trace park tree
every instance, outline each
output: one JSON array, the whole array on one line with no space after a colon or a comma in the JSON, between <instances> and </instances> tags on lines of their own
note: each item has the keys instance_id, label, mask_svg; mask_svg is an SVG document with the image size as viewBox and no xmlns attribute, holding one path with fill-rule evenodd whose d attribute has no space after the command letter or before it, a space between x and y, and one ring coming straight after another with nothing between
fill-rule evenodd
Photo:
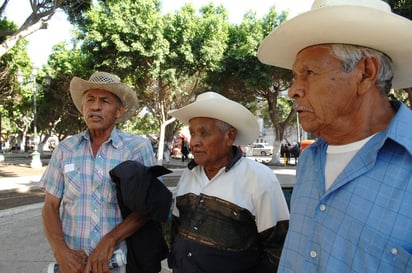
<instances>
[{"instance_id":1,"label":"park tree","mask_svg":"<svg viewBox=\"0 0 412 273\"><path fill-rule=\"evenodd\" d=\"M275 138L274 149L276 151L273 156L272 163L278 163L280 147L280 142L284 137L285 129L291 124L296 114L291 105L291 101L281 96L283 91L287 90L291 84L292 78L289 70L266 65L259 62L256 55L257 50L262 40L273 29L286 19L287 14L283 12L278 14L273 6L266 16L262 19L257 18L255 12L248 12L244 17L240 24L231 26L230 37L227 49L222 64L221 70L214 74L209 78L216 89L220 89L225 95L243 103L263 117L263 112L267 113L274 131Z\"/></svg>"},{"instance_id":2,"label":"park tree","mask_svg":"<svg viewBox=\"0 0 412 273\"><path fill-rule=\"evenodd\" d=\"M85 58L77 44L69 44L65 41L54 46L48 61L44 68L43 75L49 77L49 82L47 85L44 81L42 92L42 100L38 110L39 114L39 126L44 136L43 145L51 135L57 135L60 140L66 137L78 133L86 128L79 112L72 102L69 90L70 81L75 76L89 78L89 72L84 69Z\"/></svg>"},{"instance_id":3,"label":"park tree","mask_svg":"<svg viewBox=\"0 0 412 273\"><path fill-rule=\"evenodd\" d=\"M32 124L33 118L33 107L30 101L31 101L32 93L30 89L22 88L18 82L16 77L17 73L20 69L31 69L31 65L27 50L28 40L22 39L11 49L0 58L0 96L1 130L1 139L3 144L17 132L20 136L20 138L24 140ZM4 19L0 19L0 28L4 30L8 30L12 31L18 28L14 23ZM0 36L0 43L3 42L6 38ZM22 143L18 140L18 137L15 137L17 142Z\"/></svg>"},{"instance_id":4,"label":"park tree","mask_svg":"<svg viewBox=\"0 0 412 273\"><path fill-rule=\"evenodd\" d=\"M193 99L196 94L207 89L204 80L208 72L218 69L221 58L225 50L228 30L227 14L222 6L215 7L211 4L202 7L198 16L191 5L187 5L175 13L164 16L160 11L160 1L151 0L131 1L111 1L103 5L96 6L86 13L86 18L83 25L79 25L80 33L79 37L82 41L82 52L86 52L87 66L90 71L97 70L107 70L116 74L135 89L140 102L145 112L155 117L154 129L157 131L161 124L168 119L167 111L183 106ZM171 130L176 132L176 127Z\"/></svg>"}]
</instances>

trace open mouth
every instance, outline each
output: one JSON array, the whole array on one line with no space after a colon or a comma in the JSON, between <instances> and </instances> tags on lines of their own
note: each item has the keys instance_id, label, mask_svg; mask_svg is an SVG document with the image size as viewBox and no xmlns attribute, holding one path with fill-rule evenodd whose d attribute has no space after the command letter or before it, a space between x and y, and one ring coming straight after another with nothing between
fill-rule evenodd
<instances>
[{"instance_id":1,"label":"open mouth","mask_svg":"<svg viewBox=\"0 0 412 273\"><path fill-rule=\"evenodd\" d=\"M103 116L99 114L95 113L91 113L87 115L88 119L95 120L99 120L103 119Z\"/></svg>"}]
</instances>

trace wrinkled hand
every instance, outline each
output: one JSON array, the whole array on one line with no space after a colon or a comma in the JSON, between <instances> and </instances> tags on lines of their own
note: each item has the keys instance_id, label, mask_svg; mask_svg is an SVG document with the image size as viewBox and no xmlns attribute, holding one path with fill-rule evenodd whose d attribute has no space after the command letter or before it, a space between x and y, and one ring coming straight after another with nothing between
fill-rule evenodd
<instances>
[{"instance_id":1,"label":"wrinkled hand","mask_svg":"<svg viewBox=\"0 0 412 273\"><path fill-rule=\"evenodd\" d=\"M55 257L58 264L59 264L59 268L61 273L83 273L85 268L85 266L86 254L82 251L77 251L70 249L66 248L68 249L62 249L57 253L55 253Z\"/></svg>"},{"instance_id":2,"label":"wrinkled hand","mask_svg":"<svg viewBox=\"0 0 412 273\"><path fill-rule=\"evenodd\" d=\"M110 239L105 237L104 236L95 249L88 258L88 261L86 265L84 273L92 272L95 273L111 273L111 270L109 268L109 262L111 258L114 251L114 245Z\"/></svg>"}]
</instances>

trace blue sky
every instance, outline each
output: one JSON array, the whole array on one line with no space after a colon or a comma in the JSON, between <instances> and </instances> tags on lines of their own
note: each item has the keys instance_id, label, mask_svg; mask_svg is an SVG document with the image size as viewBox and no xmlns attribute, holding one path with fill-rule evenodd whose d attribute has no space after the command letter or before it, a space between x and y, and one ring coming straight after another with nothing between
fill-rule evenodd
<instances>
[{"instance_id":1,"label":"blue sky","mask_svg":"<svg viewBox=\"0 0 412 273\"><path fill-rule=\"evenodd\" d=\"M289 11L290 16L294 16L309 9L313 1L309 0L219 0L162 0L162 11L166 13L180 9L185 3L192 2L196 9L212 1L216 5L222 4L228 10L230 23L239 23L246 11L251 10L256 11L258 16L263 16L271 6L275 6L278 11L284 10ZM71 36L71 25L66 21L66 16L63 12L59 11L51 18L48 30L40 30L27 37L29 41L29 54L35 66L40 66L46 63L53 45L61 41L70 40ZM6 16L20 26L30 13L29 0L20 0L18 1L10 1L6 12Z\"/></svg>"}]
</instances>

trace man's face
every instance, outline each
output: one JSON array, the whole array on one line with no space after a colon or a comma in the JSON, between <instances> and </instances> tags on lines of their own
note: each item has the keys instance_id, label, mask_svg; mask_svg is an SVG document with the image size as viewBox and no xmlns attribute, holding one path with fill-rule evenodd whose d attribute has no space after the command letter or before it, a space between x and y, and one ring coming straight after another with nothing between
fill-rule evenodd
<instances>
[{"instance_id":1,"label":"man's face","mask_svg":"<svg viewBox=\"0 0 412 273\"><path fill-rule=\"evenodd\" d=\"M191 136L190 145L193 156L196 163L204 167L211 166L222 165L222 166L226 165L229 153L236 137L235 131L233 128L223 133L218 126L216 120L211 118L205 118L202 117L190 119L189 128Z\"/></svg>"},{"instance_id":2,"label":"man's face","mask_svg":"<svg viewBox=\"0 0 412 273\"><path fill-rule=\"evenodd\" d=\"M121 116L124 111L124 106L119 107L118 103L118 99L115 95L110 92L105 90L95 89L90 89L92 90L87 90L83 96L82 111L83 116L89 130L103 130L112 129L115 123L117 118Z\"/></svg>"},{"instance_id":3,"label":"man's face","mask_svg":"<svg viewBox=\"0 0 412 273\"><path fill-rule=\"evenodd\" d=\"M288 93L289 97L295 100L296 108L302 126L305 131L311 132L317 136L329 138L335 134L348 129L348 124L353 118L354 112L359 105L357 105L357 79L359 72L356 68L351 72L344 72L342 68L342 62L331 54L329 46L325 45L316 45L305 49L298 53L293 66L293 72L295 80Z\"/></svg>"}]
</instances>

